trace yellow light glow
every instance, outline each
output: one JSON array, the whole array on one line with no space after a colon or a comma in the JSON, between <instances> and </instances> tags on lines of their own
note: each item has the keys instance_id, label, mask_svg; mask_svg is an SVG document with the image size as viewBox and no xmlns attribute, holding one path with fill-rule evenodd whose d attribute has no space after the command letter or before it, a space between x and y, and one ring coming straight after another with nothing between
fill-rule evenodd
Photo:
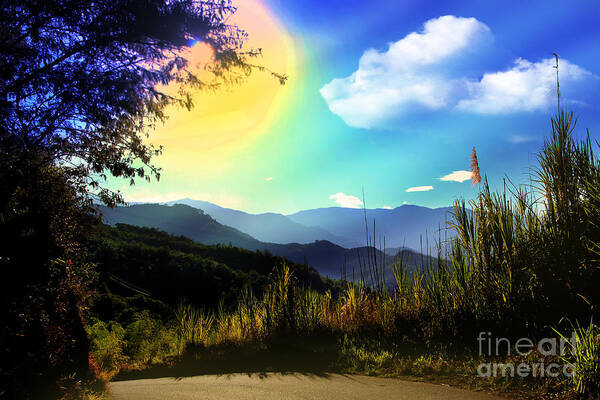
<instances>
[{"instance_id":1,"label":"yellow light glow","mask_svg":"<svg viewBox=\"0 0 600 400\"><path fill-rule=\"evenodd\" d=\"M168 112L169 118L165 125L159 127L151 134L150 139L153 144L163 145L165 152L157 162L164 170L166 177L175 174L179 175L193 168L196 175L217 175L235 162L235 155L242 151L257 138L269 132L269 127L280 118L284 118L291 108L297 73L297 59L296 50L292 39L275 18L259 0L248 0L238 5L239 9L230 21L249 33L249 39L246 48L262 48L263 57L255 59L257 64L263 65L272 70L289 76L288 83L283 86L267 72L256 71L241 85L221 90L214 93L204 91L195 93L193 98L194 108L190 111L174 108ZM194 63L206 58L209 53L205 45L199 44L192 48L190 60Z\"/></svg>"}]
</instances>

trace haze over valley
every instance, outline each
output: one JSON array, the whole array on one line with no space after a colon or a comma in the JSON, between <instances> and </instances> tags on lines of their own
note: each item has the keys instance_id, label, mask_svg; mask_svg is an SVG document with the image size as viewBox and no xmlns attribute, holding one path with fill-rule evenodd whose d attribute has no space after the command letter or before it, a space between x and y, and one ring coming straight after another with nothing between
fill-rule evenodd
<instances>
[{"instance_id":1,"label":"haze over valley","mask_svg":"<svg viewBox=\"0 0 600 400\"><path fill-rule=\"evenodd\" d=\"M275 255L284 257L294 262L311 266L324 276L339 278L344 274L350 280L353 270L356 278L362 266L374 260L389 267L395 262L400 251L404 262L412 268L418 267L424 260L420 253L437 254L434 246L439 239L447 240L446 222L450 217L450 208L431 209L424 207L405 205L392 209L356 209L335 207L307 210L288 215L274 213L252 214L219 206L209 202L189 199L182 199L164 204L134 204L130 206L113 208L100 207L104 222L112 226L119 223L159 229L171 234L185 236L199 243L231 245L254 251L268 251ZM368 226L368 232L365 226L365 213ZM367 231L370 238L367 246Z\"/></svg>"}]
</instances>

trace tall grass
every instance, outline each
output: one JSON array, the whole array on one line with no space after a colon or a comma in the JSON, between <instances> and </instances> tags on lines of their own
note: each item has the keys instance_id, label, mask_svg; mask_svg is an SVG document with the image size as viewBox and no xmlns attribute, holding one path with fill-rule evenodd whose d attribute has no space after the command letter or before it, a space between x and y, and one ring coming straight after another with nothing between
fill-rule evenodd
<instances>
[{"instance_id":1,"label":"tall grass","mask_svg":"<svg viewBox=\"0 0 600 400\"><path fill-rule=\"evenodd\" d=\"M207 343L208 339L208 335L214 322L214 316L203 312L188 304L181 302L176 310L175 317L177 324L176 329L178 341L178 348L181 353L184 349L187 344L199 345L203 345Z\"/></svg>"},{"instance_id":2,"label":"tall grass","mask_svg":"<svg viewBox=\"0 0 600 400\"><path fill-rule=\"evenodd\" d=\"M567 355L563 357L564 361L573 365L576 372L568 383L571 388L578 394L582 395L593 394L600 395L600 328L591 322L587 327L581 327L577 322L576 326L572 327L575 338L575 343L571 342L569 338L557 331L556 332L569 346Z\"/></svg>"},{"instance_id":3,"label":"tall grass","mask_svg":"<svg viewBox=\"0 0 600 400\"><path fill-rule=\"evenodd\" d=\"M574 139L574 115L561 110L552 120L552 133L538 155L538 164L532 171L532 184L518 186L507 180L500 191L493 191L484 176L477 197L471 201L457 200L453 208L453 217L448 226L454 237L446 245L447 255L429 258L421 270L409 272L406 261L400 258L391 270L394 280L393 288L385 284L385 269L376 258L363 260L360 281L348 283L346 290L337 298L296 286L288 268L280 269L263 299L247 298L240 303L238 312L227 316L238 325L254 324L240 335L234 330L219 330L218 337L229 340L263 339L277 334L281 329L307 333L323 331L341 335L351 332L377 332L392 341L411 335L411 340L429 348L447 348L458 343L462 349L470 346L479 331L491 331L502 337L541 337L553 332L550 327L565 319L588 321L595 315L600 293L597 289L600 282L598 258L600 246L600 166L588 134L583 140ZM367 226L368 248L373 247L375 234L371 237Z\"/></svg>"}]
</instances>

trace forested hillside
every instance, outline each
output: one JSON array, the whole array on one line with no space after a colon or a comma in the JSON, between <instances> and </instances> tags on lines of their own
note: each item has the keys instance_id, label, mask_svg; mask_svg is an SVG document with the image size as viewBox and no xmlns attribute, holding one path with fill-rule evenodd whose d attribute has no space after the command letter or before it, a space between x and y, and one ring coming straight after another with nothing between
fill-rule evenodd
<instances>
[{"instance_id":1,"label":"forested hillside","mask_svg":"<svg viewBox=\"0 0 600 400\"><path fill-rule=\"evenodd\" d=\"M115 226L100 225L91 237L91 257L97 264L98 278L101 284L95 299L95 309L105 319L126 319L138 310L150 309L161 316L182 300L200 308L216 309L222 299L226 307L236 302L245 287L259 295L267 283L273 270L285 264L289 265L298 283L322 292L335 289L333 281L321 278L314 269L294 263L266 252L254 252L230 246L200 244L182 236L177 237L155 229L119 224Z\"/></svg>"}]
</instances>

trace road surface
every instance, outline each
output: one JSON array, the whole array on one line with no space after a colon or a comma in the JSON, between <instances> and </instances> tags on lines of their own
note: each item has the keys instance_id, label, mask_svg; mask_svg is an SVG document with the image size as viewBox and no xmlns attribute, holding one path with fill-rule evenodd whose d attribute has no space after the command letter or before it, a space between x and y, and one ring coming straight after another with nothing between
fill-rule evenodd
<instances>
[{"instance_id":1,"label":"road surface","mask_svg":"<svg viewBox=\"0 0 600 400\"><path fill-rule=\"evenodd\" d=\"M306 400L310 399L337 400L439 400L499 400L499 397L475 392L471 392L446 386L384 378L361 376L332 374L323 376L297 374L252 374L207 375L177 379L173 378L147 379L112 382L110 388L114 400L221 400L226 399L245 400L249 399L266 400Z\"/></svg>"}]
</instances>

